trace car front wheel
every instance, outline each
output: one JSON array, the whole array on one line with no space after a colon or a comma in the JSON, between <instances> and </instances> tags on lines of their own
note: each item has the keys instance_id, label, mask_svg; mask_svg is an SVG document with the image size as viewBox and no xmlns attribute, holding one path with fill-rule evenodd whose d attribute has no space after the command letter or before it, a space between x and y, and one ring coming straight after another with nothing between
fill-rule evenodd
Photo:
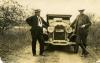
<instances>
[{"instance_id":1,"label":"car front wheel","mask_svg":"<svg viewBox=\"0 0 100 63\"><path fill-rule=\"evenodd\" d=\"M78 45L74 45L74 53L78 53L79 47Z\"/></svg>"}]
</instances>

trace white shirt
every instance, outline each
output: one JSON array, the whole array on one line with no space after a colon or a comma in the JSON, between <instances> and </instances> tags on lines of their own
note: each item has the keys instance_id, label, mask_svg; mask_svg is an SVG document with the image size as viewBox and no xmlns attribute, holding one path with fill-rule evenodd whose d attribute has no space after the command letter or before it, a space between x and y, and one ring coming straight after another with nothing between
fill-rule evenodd
<instances>
[{"instance_id":1,"label":"white shirt","mask_svg":"<svg viewBox=\"0 0 100 63\"><path fill-rule=\"evenodd\" d=\"M41 17L37 16L38 20L38 26L41 27L42 27L42 22Z\"/></svg>"},{"instance_id":2,"label":"white shirt","mask_svg":"<svg viewBox=\"0 0 100 63\"><path fill-rule=\"evenodd\" d=\"M1 56L0 58L0 63L3 63L2 59L1 61Z\"/></svg>"}]
</instances>

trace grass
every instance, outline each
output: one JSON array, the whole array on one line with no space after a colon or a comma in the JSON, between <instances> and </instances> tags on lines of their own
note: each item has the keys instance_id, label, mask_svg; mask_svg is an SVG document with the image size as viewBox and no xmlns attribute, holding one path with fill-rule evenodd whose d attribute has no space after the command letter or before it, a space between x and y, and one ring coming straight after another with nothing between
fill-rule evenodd
<instances>
[{"instance_id":1,"label":"grass","mask_svg":"<svg viewBox=\"0 0 100 63\"><path fill-rule=\"evenodd\" d=\"M92 26L90 28L88 38L88 44L94 51L97 55L99 58L100 56L100 22L96 22L98 23L92 24Z\"/></svg>"},{"instance_id":2,"label":"grass","mask_svg":"<svg viewBox=\"0 0 100 63\"><path fill-rule=\"evenodd\" d=\"M29 45L31 45L31 36L29 35L31 35L29 31L28 30L18 29L16 30L10 30L5 32L4 35L0 35L0 58L1 56L4 60L7 59L8 55L12 54L12 52L14 52L15 50L15 52L19 50L19 49L23 49L25 47ZM99 55L100 55L99 51L100 53L100 41L99 37L100 39L100 33L99 35L100 31L99 27L100 29L100 24L97 23L97 24L91 26L90 31L88 37L88 46L92 46L90 47L93 48L97 55L100 57Z\"/></svg>"},{"instance_id":3,"label":"grass","mask_svg":"<svg viewBox=\"0 0 100 63\"><path fill-rule=\"evenodd\" d=\"M27 31L23 30L25 31L20 30L16 32L17 31L12 31L10 30L6 32L5 31L4 35L0 35L0 57L4 58L8 58L6 57L13 52L25 47L31 44L31 39L30 32L26 30Z\"/></svg>"}]
</instances>

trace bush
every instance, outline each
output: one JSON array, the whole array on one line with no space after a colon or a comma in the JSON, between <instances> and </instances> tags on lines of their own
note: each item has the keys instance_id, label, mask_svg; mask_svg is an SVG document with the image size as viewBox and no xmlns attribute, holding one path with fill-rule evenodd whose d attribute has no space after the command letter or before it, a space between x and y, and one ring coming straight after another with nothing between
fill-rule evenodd
<instances>
[{"instance_id":1,"label":"bush","mask_svg":"<svg viewBox=\"0 0 100 63\"><path fill-rule=\"evenodd\" d=\"M24 12L21 5L18 4L18 2L15 2L11 0L7 1L8 2L4 1L3 2L3 3L0 7L0 30L2 33L6 30L13 26L18 25L23 21L24 16Z\"/></svg>"}]
</instances>

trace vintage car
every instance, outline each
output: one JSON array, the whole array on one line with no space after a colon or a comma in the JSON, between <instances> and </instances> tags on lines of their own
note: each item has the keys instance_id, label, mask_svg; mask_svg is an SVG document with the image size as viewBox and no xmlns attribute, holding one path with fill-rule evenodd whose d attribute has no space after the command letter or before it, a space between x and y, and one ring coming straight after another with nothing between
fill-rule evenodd
<instances>
[{"instance_id":1,"label":"vintage car","mask_svg":"<svg viewBox=\"0 0 100 63\"><path fill-rule=\"evenodd\" d=\"M76 47L75 37L73 36L72 38L73 31L74 31L70 26L71 23L70 20L71 15L65 15L51 14L47 14L47 22L49 23L49 27L47 29L48 33L48 37L49 37L47 41L45 41L45 44L56 45L54 46L58 45L62 46L73 45L74 46L74 51L76 51L75 47L76 49L77 45Z\"/></svg>"}]
</instances>

